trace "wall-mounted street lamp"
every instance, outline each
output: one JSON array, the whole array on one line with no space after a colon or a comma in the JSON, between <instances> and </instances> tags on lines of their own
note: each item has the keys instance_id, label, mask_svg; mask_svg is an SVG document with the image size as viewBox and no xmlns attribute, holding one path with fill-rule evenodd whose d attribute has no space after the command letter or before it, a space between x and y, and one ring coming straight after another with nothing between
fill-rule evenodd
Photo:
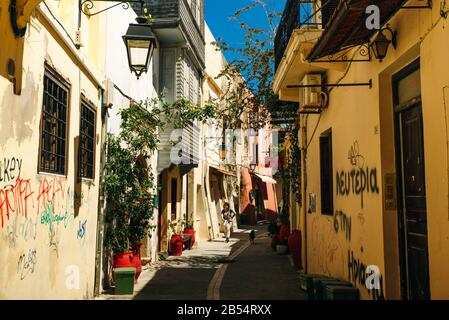
<instances>
[{"instance_id":1,"label":"wall-mounted street lamp","mask_svg":"<svg viewBox=\"0 0 449 320\"><path fill-rule=\"evenodd\" d=\"M255 163L252 163L248 166L250 166L250 171L253 172L254 172L257 166Z\"/></svg>"},{"instance_id":2,"label":"wall-mounted street lamp","mask_svg":"<svg viewBox=\"0 0 449 320\"><path fill-rule=\"evenodd\" d=\"M145 23L140 23L138 24L130 24L127 33L123 37L126 47L129 67L131 71L135 73L138 80L143 73L148 71L149 63L153 54L154 49L156 46L156 38L151 29L151 26Z\"/></svg>"},{"instance_id":3,"label":"wall-mounted street lamp","mask_svg":"<svg viewBox=\"0 0 449 320\"><path fill-rule=\"evenodd\" d=\"M142 74L147 73L154 49L158 43L149 23L149 19L147 16L148 10L145 5L145 0L79 0L79 10L87 16L89 17L94 16L120 5L126 10L130 7L130 4L138 4L141 8L142 16L138 16L136 19L137 24L130 24L126 34L122 37L126 47L128 62L130 70L135 73L138 80ZM95 5L94 2L113 2L114 4L98 11L93 11Z\"/></svg>"},{"instance_id":4,"label":"wall-mounted street lamp","mask_svg":"<svg viewBox=\"0 0 449 320\"><path fill-rule=\"evenodd\" d=\"M371 44L370 46L373 51L375 57L381 62L387 55L390 44L392 45L395 50L397 46L397 37L396 32L392 31L392 30L388 24L387 26L379 31L378 34ZM387 37L386 33L390 33L389 38Z\"/></svg>"}]
</instances>

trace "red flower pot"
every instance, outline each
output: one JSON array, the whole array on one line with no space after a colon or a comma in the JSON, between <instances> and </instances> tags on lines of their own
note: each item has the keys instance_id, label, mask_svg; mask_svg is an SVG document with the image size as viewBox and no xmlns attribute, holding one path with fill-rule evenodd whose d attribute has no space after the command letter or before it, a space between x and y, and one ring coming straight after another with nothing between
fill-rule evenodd
<instances>
[{"instance_id":1,"label":"red flower pot","mask_svg":"<svg viewBox=\"0 0 449 320\"><path fill-rule=\"evenodd\" d=\"M173 235L170 241L169 251L170 255L177 256L181 256L182 254L183 247L183 243L182 239L180 235Z\"/></svg>"},{"instance_id":2,"label":"red flower pot","mask_svg":"<svg viewBox=\"0 0 449 320\"><path fill-rule=\"evenodd\" d=\"M141 252L141 244L136 244L134 245L133 246L133 255L134 253L133 259L134 265L136 269L135 280L136 281L137 281L142 271Z\"/></svg>"},{"instance_id":3,"label":"red flower pot","mask_svg":"<svg viewBox=\"0 0 449 320\"><path fill-rule=\"evenodd\" d=\"M113 259L113 268L125 268L134 267L134 256L133 252L123 252L125 253L118 252L120 253L115 253Z\"/></svg>"},{"instance_id":4,"label":"red flower pot","mask_svg":"<svg viewBox=\"0 0 449 320\"><path fill-rule=\"evenodd\" d=\"M299 270L302 266L301 255L301 231L297 230L293 230L288 239L288 242L289 250L292 256L295 267Z\"/></svg>"},{"instance_id":5,"label":"red flower pot","mask_svg":"<svg viewBox=\"0 0 449 320\"><path fill-rule=\"evenodd\" d=\"M186 234L191 235L192 239L191 237L191 244L190 249L192 248L195 242L195 233L196 233L194 229L185 229L183 233Z\"/></svg>"},{"instance_id":6,"label":"red flower pot","mask_svg":"<svg viewBox=\"0 0 449 320\"><path fill-rule=\"evenodd\" d=\"M279 233L279 237L281 241L288 241L288 239L290 235L290 225L286 224L282 224Z\"/></svg>"},{"instance_id":7,"label":"red flower pot","mask_svg":"<svg viewBox=\"0 0 449 320\"><path fill-rule=\"evenodd\" d=\"M119 252L114 254L113 259L113 266L112 264L113 269L120 268L128 268L135 267L134 257L134 253L132 252ZM112 278L115 283L115 272L112 273Z\"/></svg>"}]
</instances>

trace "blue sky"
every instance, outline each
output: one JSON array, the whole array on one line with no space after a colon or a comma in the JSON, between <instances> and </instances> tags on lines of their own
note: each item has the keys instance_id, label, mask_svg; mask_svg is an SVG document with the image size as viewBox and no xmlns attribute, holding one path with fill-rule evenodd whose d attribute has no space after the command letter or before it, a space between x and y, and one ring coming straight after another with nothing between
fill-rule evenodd
<instances>
[{"instance_id":1,"label":"blue sky","mask_svg":"<svg viewBox=\"0 0 449 320\"><path fill-rule=\"evenodd\" d=\"M252 0L205 0L205 14L207 22L212 32L216 38L221 37L230 45L237 46L244 42L244 33L236 22L229 20L229 16L232 16L235 11L252 3ZM266 19L263 10L254 9L249 12L251 13L242 15L242 20L250 25L266 29ZM265 0L274 11L278 12L282 12L286 0ZM235 57L227 51L225 55L228 61L231 62Z\"/></svg>"}]
</instances>

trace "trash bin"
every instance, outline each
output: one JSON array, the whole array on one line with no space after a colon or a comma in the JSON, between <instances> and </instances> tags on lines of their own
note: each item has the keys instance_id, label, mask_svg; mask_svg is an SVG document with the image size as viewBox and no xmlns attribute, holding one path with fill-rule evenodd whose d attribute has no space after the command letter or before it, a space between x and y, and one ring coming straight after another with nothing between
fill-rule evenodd
<instances>
[{"instance_id":1,"label":"trash bin","mask_svg":"<svg viewBox=\"0 0 449 320\"><path fill-rule=\"evenodd\" d=\"M116 268L115 270L114 268L115 278L115 292L114 290L115 295L132 295L134 292L134 279L136 271L136 268Z\"/></svg>"}]
</instances>

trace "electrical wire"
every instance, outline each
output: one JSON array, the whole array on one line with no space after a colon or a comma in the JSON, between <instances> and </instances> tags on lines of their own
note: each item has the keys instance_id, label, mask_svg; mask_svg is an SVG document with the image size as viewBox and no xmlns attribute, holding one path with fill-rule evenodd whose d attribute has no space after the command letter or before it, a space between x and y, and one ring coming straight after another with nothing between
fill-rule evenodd
<instances>
[{"instance_id":1,"label":"electrical wire","mask_svg":"<svg viewBox=\"0 0 449 320\"><path fill-rule=\"evenodd\" d=\"M44 6L46 7L49 13L52 17L59 25L63 30L71 42L76 48L77 46L75 42L67 30L60 21L53 13L45 1L43 1Z\"/></svg>"},{"instance_id":2,"label":"electrical wire","mask_svg":"<svg viewBox=\"0 0 449 320\"><path fill-rule=\"evenodd\" d=\"M115 84L114 83L114 87L120 94L131 102L136 101L136 100L131 97L123 92L122 89Z\"/></svg>"}]
</instances>

